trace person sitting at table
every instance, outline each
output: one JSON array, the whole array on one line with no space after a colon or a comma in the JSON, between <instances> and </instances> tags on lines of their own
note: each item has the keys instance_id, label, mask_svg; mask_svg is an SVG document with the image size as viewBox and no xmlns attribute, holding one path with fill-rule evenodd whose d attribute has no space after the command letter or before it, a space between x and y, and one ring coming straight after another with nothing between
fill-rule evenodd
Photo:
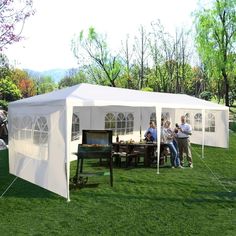
<instances>
[{"instance_id":1,"label":"person sitting at table","mask_svg":"<svg viewBox=\"0 0 236 236\"><path fill-rule=\"evenodd\" d=\"M148 131L145 138L146 143L153 143L154 139L151 132L149 131Z\"/></svg>"},{"instance_id":2,"label":"person sitting at table","mask_svg":"<svg viewBox=\"0 0 236 236\"><path fill-rule=\"evenodd\" d=\"M177 167L181 168L180 162L179 158L178 151L175 146L173 142L174 136L175 138L175 133L171 130L170 126L171 122L170 121L166 121L164 124L164 126L161 133L161 139L164 144L169 147L171 155L171 164L172 168Z\"/></svg>"},{"instance_id":3,"label":"person sitting at table","mask_svg":"<svg viewBox=\"0 0 236 236\"><path fill-rule=\"evenodd\" d=\"M150 121L149 125L151 126L146 130L146 131L144 135L144 136L146 140L147 133L150 132L151 132L151 136L152 136L154 140L152 141L156 142L157 140L157 131L154 121Z\"/></svg>"}]
</instances>

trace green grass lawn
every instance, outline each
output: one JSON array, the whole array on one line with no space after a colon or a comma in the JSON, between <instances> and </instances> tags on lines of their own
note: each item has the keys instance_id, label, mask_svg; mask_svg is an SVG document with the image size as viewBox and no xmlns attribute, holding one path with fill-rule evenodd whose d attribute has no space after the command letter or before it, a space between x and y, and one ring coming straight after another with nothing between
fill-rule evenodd
<instances>
[{"instance_id":1,"label":"green grass lawn","mask_svg":"<svg viewBox=\"0 0 236 236\"><path fill-rule=\"evenodd\" d=\"M23 180L17 179L6 193L0 200L0 235L43 235L164 235L217 235L221 236L236 235L236 134L232 133L230 137L230 149L213 148L205 147L205 158L201 159L201 147L193 145L194 168L177 169L161 168L158 176L155 168L145 168L141 167L128 169L114 168L114 188L109 187L109 176L89 180L89 183L99 183L98 187L88 187L71 190L71 199L69 203L63 198ZM8 172L8 161L6 156L0 155L0 196L14 179ZM101 167L87 164L89 169L101 170ZM72 173L75 168L75 163L72 164Z\"/></svg>"}]
</instances>

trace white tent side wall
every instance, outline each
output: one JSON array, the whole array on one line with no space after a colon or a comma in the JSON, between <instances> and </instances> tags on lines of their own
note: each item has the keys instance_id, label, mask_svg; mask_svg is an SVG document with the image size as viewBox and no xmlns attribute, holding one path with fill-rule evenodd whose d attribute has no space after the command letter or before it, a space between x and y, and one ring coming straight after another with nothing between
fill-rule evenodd
<instances>
[{"instance_id":1,"label":"white tent side wall","mask_svg":"<svg viewBox=\"0 0 236 236\"><path fill-rule=\"evenodd\" d=\"M229 111L227 110L211 110L207 109L209 110L205 110L205 124L204 141L204 145L209 146L213 146L217 147L228 148L228 136L229 138L228 131L228 121ZM202 114L202 110L198 109L176 109L175 114L175 123L180 123L180 116L188 114L189 116L189 123L191 124L192 128L191 143L198 144L202 145L202 127L203 123L202 120L198 120L199 116L201 118ZM212 120L208 119L212 117Z\"/></svg>"},{"instance_id":2,"label":"white tent side wall","mask_svg":"<svg viewBox=\"0 0 236 236\"><path fill-rule=\"evenodd\" d=\"M66 135L66 114L64 105L42 105L37 106L36 104L32 106L22 104L14 106L10 104L9 107L9 164L10 173L53 192L54 192L66 198L67 196L67 181L65 173L66 151L65 139Z\"/></svg>"},{"instance_id":3,"label":"white tent side wall","mask_svg":"<svg viewBox=\"0 0 236 236\"><path fill-rule=\"evenodd\" d=\"M148 125L150 117L149 116L149 112L155 111L151 108L130 107L128 106L102 106L94 107L90 106L86 107L73 106L73 112L77 114L79 118L80 124L80 134L78 140L71 141L70 146L71 151L70 158L71 161L76 160L76 156L72 154L72 153L77 151L78 144L82 142L82 130L87 129L94 129L101 130L105 129L105 118L106 114L111 113L117 115L120 113L126 115L130 113L134 115L134 121L133 132L129 134L119 136L120 140L129 140L131 139L137 142L144 138L144 133ZM140 113L143 109L142 115L145 117L142 121ZM115 142L116 137L113 135L113 142ZM141 129L141 138L140 135L140 127Z\"/></svg>"}]
</instances>

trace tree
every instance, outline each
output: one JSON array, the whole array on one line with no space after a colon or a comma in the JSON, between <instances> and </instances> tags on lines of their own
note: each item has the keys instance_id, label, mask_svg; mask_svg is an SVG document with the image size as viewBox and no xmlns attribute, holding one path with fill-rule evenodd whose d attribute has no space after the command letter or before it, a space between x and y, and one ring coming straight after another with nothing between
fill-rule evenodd
<instances>
[{"instance_id":1,"label":"tree","mask_svg":"<svg viewBox=\"0 0 236 236\"><path fill-rule=\"evenodd\" d=\"M6 78L0 78L0 100L10 101L19 100L17 99L21 98L21 94L19 89L17 87L9 77L4 77Z\"/></svg>"},{"instance_id":2,"label":"tree","mask_svg":"<svg viewBox=\"0 0 236 236\"><path fill-rule=\"evenodd\" d=\"M11 71L8 59L4 54L0 53L0 78L5 78L3 77L9 76L11 75Z\"/></svg>"},{"instance_id":3,"label":"tree","mask_svg":"<svg viewBox=\"0 0 236 236\"><path fill-rule=\"evenodd\" d=\"M9 64L7 57L3 54L0 54L0 100L4 100L0 102L2 103L0 104L7 102L16 100L20 98L21 96L20 90L19 90L15 84L12 79L12 71Z\"/></svg>"},{"instance_id":4,"label":"tree","mask_svg":"<svg viewBox=\"0 0 236 236\"><path fill-rule=\"evenodd\" d=\"M213 70L217 73L219 78L223 78L224 87L225 105L229 106L230 75L230 71L232 71L234 66L235 58L234 51L236 35L236 0L215 0L213 4L211 9L201 9L195 13L196 33L196 40L198 48L199 53L204 64L206 64L209 70Z\"/></svg>"},{"instance_id":5,"label":"tree","mask_svg":"<svg viewBox=\"0 0 236 236\"><path fill-rule=\"evenodd\" d=\"M12 72L12 76L11 76L13 83L15 83L16 84L18 88L21 92L22 97L25 98L30 97L36 95L36 84L35 84L33 79L31 79L27 72L19 69L13 69Z\"/></svg>"},{"instance_id":6,"label":"tree","mask_svg":"<svg viewBox=\"0 0 236 236\"><path fill-rule=\"evenodd\" d=\"M173 81L175 69L177 63L175 59L175 42L172 36L166 32L165 31L163 26L159 20L155 22L152 22L151 27L152 25L152 31L151 36L149 40L149 44L151 53L151 57L153 66L153 74L156 79L156 83L157 91L170 92L171 92L171 88L174 84Z\"/></svg>"},{"instance_id":7,"label":"tree","mask_svg":"<svg viewBox=\"0 0 236 236\"><path fill-rule=\"evenodd\" d=\"M58 84L59 89L72 86L77 84L84 83L88 82L86 76L86 74L81 70L78 72L77 70L71 69L73 70L69 71L68 75L61 79Z\"/></svg>"},{"instance_id":8,"label":"tree","mask_svg":"<svg viewBox=\"0 0 236 236\"><path fill-rule=\"evenodd\" d=\"M32 0L2 0L0 3L0 51L8 45L21 40L22 38L21 34L25 23L25 20L33 14L34 14L34 10L32 8Z\"/></svg>"},{"instance_id":9,"label":"tree","mask_svg":"<svg viewBox=\"0 0 236 236\"><path fill-rule=\"evenodd\" d=\"M121 57L124 64L124 76L126 80L125 87L129 88L133 87L131 86L132 80L131 70L132 68L132 59L134 51L134 47L135 46L131 47L129 41L129 36L127 35L125 42L122 42L122 44Z\"/></svg>"},{"instance_id":10,"label":"tree","mask_svg":"<svg viewBox=\"0 0 236 236\"><path fill-rule=\"evenodd\" d=\"M36 86L37 90L37 94L42 94L46 93L51 92L57 88L57 85L56 84L51 77L49 77L45 76L47 77L42 77L35 81L37 88Z\"/></svg>"},{"instance_id":11,"label":"tree","mask_svg":"<svg viewBox=\"0 0 236 236\"><path fill-rule=\"evenodd\" d=\"M110 52L104 36L97 33L93 27L90 27L87 37L84 37L84 33L82 30L78 39L75 38L72 42L72 49L74 54L78 61L83 63L86 68L94 78L95 82L106 85L110 85L116 88L116 80L120 73L121 69L121 65L120 60L118 56L113 56ZM101 78L107 80L99 83ZM83 55L85 51L86 55Z\"/></svg>"},{"instance_id":12,"label":"tree","mask_svg":"<svg viewBox=\"0 0 236 236\"><path fill-rule=\"evenodd\" d=\"M190 49L186 46L190 44L189 43L188 32L183 29L179 32L176 31L175 42L175 47L174 45L175 51L175 55L174 57L176 61L175 68L175 85L174 92L177 93L186 93L187 91L187 85L186 87L189 77L190 73L189 75L190 69L189 71L190 57Z\"/></svg>"},{"instance_id":13,"label":"tree","mask_svg":"<svg viewBox=\"0 0 236 236\"><path fill-rule=\"evenodd\" d=\"M148 49L148 35L146 31L142 25L141 25L139 29L139 36L135 38L135 46L136 58L139 65L140 70L139 75L139 89L142 89L143 87L147 87L144 85L145 73L145 67L147 67L148 61L149 52Z\"/></svg>"}]
</instances>

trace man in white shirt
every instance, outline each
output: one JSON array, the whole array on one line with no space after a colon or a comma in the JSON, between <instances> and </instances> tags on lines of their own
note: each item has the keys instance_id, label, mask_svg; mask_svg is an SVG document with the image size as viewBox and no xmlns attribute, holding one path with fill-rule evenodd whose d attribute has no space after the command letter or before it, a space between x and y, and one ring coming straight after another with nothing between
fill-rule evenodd
<instances>
[{"instance_id":1,"label":"man in white shirt","mask_svg":"<svg viewBox=\"0 0 236 236\"><path fill-rule=\"evenodd\" d=\"M181 124L176 127L178 131L177 136L176 134L178 144L179 152L179 156L181 165L183 166L184 162L183 153L186 153L188 164L189 167L193 168L192 157L190 141L189 137L192 133L192 128L190 124L186 123L186 118L185 116L181 116Z\"/></svg>"}]
</instances>

